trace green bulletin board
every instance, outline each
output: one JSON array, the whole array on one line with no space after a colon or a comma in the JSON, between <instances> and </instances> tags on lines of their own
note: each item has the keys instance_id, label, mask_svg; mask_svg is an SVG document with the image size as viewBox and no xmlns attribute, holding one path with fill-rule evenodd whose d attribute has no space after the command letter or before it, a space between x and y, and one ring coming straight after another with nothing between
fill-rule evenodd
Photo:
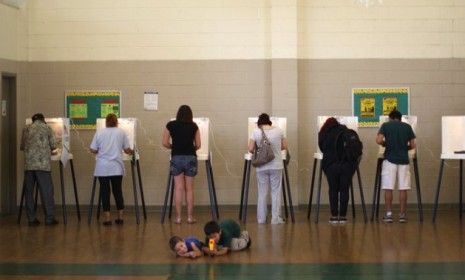
<instances>
[{"instance_id":1,"label":"green bulletin board","mask_svg":"<svg viewBox=\"0 0 465 280\"><path fill-rule=\"evenodd\" d=\"M77 129L96 129L96 118L105 118L109 113L113 113L120 117L120 113L121 95L120 91L111 91L89 90L84 91L66 91L65 96L66 117L70 119L71 127Z\"/></svg>"},{"instance_id":2,"label":"green bulletin board","mask_svg":"<svg viewBox=\"0 0 465 280\"><path fill-rule=\"evenodd\" d=\"M379 116L387 115L394 109L396 109L404 115L409 115L409 87L401 87L399 88L352 88L353 104L353 115L358 117L359 127L377 127L379 124Z\"/></svg>"}]
</instances>

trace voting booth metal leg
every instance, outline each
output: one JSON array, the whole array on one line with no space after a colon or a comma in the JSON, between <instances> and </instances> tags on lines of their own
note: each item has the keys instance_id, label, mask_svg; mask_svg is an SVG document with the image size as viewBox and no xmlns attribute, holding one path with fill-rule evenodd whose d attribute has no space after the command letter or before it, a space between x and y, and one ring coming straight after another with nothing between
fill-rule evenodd
<instances>
[{"instance_id":1,"label":"voting booth metal leg","mask_svg":"<svg viewBox=\"0 0 465 280\"><path fill-rule=\"evenodd\" d=\"M244 200L244 193L246 177L247 167L247 160L244 161L243 173L241 189L240 203L239 212L239 220L242 220L242 216Z\"/></svg>"},{"instance_id":2,"label":"voting booth metal leg","mask_svg":"<svg viewBox=\"0 0 465 280\"><path fill-rule=\"evenodd\" d=\"M218 218L218 214L217 216L218 211L217 206L215 202L215 197L214 184L213 177L210 160L208 158L205 162L207 176L208 188L209 190L210 204L212 219L216 221Z\"/></svg>"},{"instance_id":3,"label":"voting booth metal leg","mask_svg":"<svg viewBox=\"0 0 465 280\"><path fill-rule=\"evenodd\" d=\"M291 216L292 223L295 223L295 221L293 205L291 191L289 178L287 166L288 165L284 164L284 172L286 184L287 191L287 195L289 202L289 209Z\"/></svg>"},{"instance_id":4,"label":"voting booth metal leg","mask_svg":"<svg viewBox=\"0 0 465 280\"><path fill-rule=\"evenodd\" d=\"M20 224L22 214L22 210L23 206L25 203L25 194L26 180L26 176L24 176L22 189L21 194L21 198L19 208L17 220L17 223Z\"/></svg>"},{"instance_id":5,"label":"voting booth metal leg","mask_svg":"<svg viewBox=\"0 0 465 280\"><path fill-rule=\"evenodd\" d=\"M244 196L242 202L241 200L242 208L242 214L241 219L243 223L245 223L247 218L248 198L250 182L251 166L251 162L250 160L246 160L245 171L244 194Z\"/></svg>"},{"instance_id":6,"label":"voting booth metal leg","mask_svg":"<svg viewBox=\"0 0 465 280\"><path fill-rule=\"evenodd\" d=\"M413 158L414 171L416 186L417 198L417 202L419 214L419 220L422 224L423 220L423 212L421 195L420 182L419 178L419 174L418 163L417 158Z\"/></svg>"},{"instance_id":7,"label":"voting booth metal leg","mask_svg":"<svg viewBox=\"0 0 465 280\"><path fill-rule=\"evenodd\" d=\"M281 183L282 192L284 205L285 214L285 218L287 219L289 215L288 213L287 204L286 187L286 185L284 177L284 170L283 173Z\"/></svg>"},{"instance_id":8,"label":"voting booth metal leg","mask_svg":"<svg viewBox=\"0 0 465 280\"><path fill-rule=\"evenodd\" d=\"M353 184L351 180L350 184L349 188L350 188L351 201L352 207L352 215L355 220L356 215L355 210L355 204L354 195Z\"/></svg>"},{"instance_id":9,"label":"voting booth metal leg","mask_svg":"<svg viewBox=\"0 0 465 280\"><path fill-rule=\"evenodd\" d=\"M213 197L215 208L216 214L216 218L219 219L219 212L217 198L215 185L214 180L213 172L211 162L212 161L208 160L208 165L209 173L211 178L212 190Z\"/></svg>"},{"instance_id":10,"label":"voting booth metal leg","mask_svg":"<svg viewBox=\"0 0 465 280\"><path fill-rule=\"evenodd\" d=\"M460 180L459 198L459 215L460 219L462 219L463 213L463 160L460 160Z\"/></svg>"},{"instance_id":11,"label":"voting booth metal leg","mask_svg":"<svg viewBox=\"0 0 465 280\"><path fill-rule=\"evenodd\" d=\"M64 182L63 165L61 161L59 161L60 179L61 194L62 202L62 208L63 222L66 226L67 222L67 218L66 205L65 195L64 184Z\"/></svg>"},{"instance_id":12,"label":"voting booth metal leg","mask_svg":"<svg viewBox=\"0 0 465 280\"><path fill-rule=\"evenodd\" d=\"M373 193L372 207L371 220L373 223L375 216L376 212L377 214L377 209L379 206L379 204L377 203L380 190L380 181L379 183L381 176L380 178L381 167L382 161L383 159L378 158L376 168ZM378 219L378 215L376 218Z\"/></svg>"},{"instance_id":13,"label":"voting booth metal leg","mask_svg":"<svg viewBox=\"0 0 465 280\"><path fill-rule=\"evenodd\" d=\"M321 192L322 174L322 168L320 163L319 174L318 181L317 198L317 206L315 216L315 223L318 223L319 221L319 214L320 206Z\"/></svg>"},{"instance_id":14,"label":"voting booth metal leg","mask_svg":"<svg viewBox=\"0 0 465 280\"><path fill-rule=\"evenodd\" d=\"M78 221L81 221L80 207L79 202L77 190L77 186L76 181L74 167L73 160L71 159L69 160L71 172L73 185L74 192L75 198L76 207L78 219Z\"/></svg>"},{"instance_id":15,"label":"voting booth metal leg","mask_svg":"<svg viewBox=\"0 0 465 280\"><path fill-rule=\"evenodd\" d=\"M435 201L433 209L433 213L432 222L435 223L437 211L438 206L440 189L442 180L444 163L445 159L441 159L439 174L438 179L436 192Z\"/></svg>"},{"instance_id":16,"label":"voting booth metal leg","mask_svg":"<svg viewBox=\"0 0 465 280\"><path fill-rule=\"evenodd\" d=\"M311 183L309 197L307 215L307 220L309 220L311 213L312 204L314 188L315 176L318 161L315 157L313 165L311 180Z\"/></svg>"},{"instance_id":17,"label":"voting booth metal leg","mask_svg":"<svg viewBox=\"0 0 465 280\"><path fill-rule=\"evenodd\" d=\"M137 185L136 181L135 168L135 160L131 160L131 167L132 181L134 197L134 203L136 219L136 223L139 224L140 224L140 215L138 203Z\"/></svg>"},{"instance_id":18,"label":"voting booth metal leg","mask_svg":"<svg viewBox=\"0 0 465 280\"><path fill-rule=\"evenodd\" d=\"M360 173L359 166L357 166L356 171L357 176L358 180L360 195L361 199L362 209L364 217L364 222L367 223L367 215L365 201L364 194L363 190L361 177Z\"/></svg>"},{"instance_id":19,"label":"voting booth metal leg","mask_svg":"<svg viewBox=\"0 0 465 280\"><path fill-rule=\"evenodd\" d=\"M164 204L162 208L161 222L163 225L165 218L168 202L168 199L170 195L171 192L172 194L173 179L174 179L169 170L167 185L165 195ZM172 203L172 201L170 204L170 208Z\"/></svg>"},{"instance_id":20,"label":"voting booth metal leg","mask_svg":"<svg viewBox=\"0 0 465 280\"><path fill-rule=\"evenodd\" d=\"M144 220L147 220L147 216L145 200L143 189L143 187L141 175L140 163L139 160L136 160L136 167L138 178L140 195L141 195L142 208L143 210Z\"/></svg>"},{"instance_id":21,"label":"voting booth metal leg","mask_svg":"<svg viewBox=\"0 0 465 280\"><path fill-rule=\"evenodd\" d=\"M89 203L88 220L88 224L91 224L92 215L93 207L95 192L97 177L94 176L93 181L91 196L90 203Z\"/></svg>"}]
</instances>

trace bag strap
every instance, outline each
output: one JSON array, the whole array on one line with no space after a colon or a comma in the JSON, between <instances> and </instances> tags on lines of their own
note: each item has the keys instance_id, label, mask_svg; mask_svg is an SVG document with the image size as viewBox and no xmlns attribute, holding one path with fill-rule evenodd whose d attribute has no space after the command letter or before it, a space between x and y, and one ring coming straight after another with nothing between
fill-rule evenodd
<instances>
[{"instance_id":1,"label":"bag strap","mask_svg":"<svg viewBox=\"0 0 465 280\"><path fill-rule=\"evenodd\" d=\"M265 133L262 127L260 127L260 129L262 133L262 137L266 142L270 143L270 142Z\"/></svg>"}]
</instances>

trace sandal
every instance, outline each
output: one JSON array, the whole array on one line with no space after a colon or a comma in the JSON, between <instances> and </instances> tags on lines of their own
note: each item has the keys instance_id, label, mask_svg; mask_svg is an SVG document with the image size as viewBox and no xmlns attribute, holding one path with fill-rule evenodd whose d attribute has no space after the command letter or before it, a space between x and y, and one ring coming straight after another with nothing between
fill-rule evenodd
<instances>
[{"instance_id":1,"label":"sandal","mask_svg":"<svg viewBox=\"0 0 465 280\"><path fill-rule=\"evenodd\" d=\"M176 218L174 223L177 224L181 224L181 218L179 217L180 218Z\"/></svg>"},{"instance_id":2,"label":"sandal","mask_svg":"<svg viewBox=\"0 0 465 280\"><path fill-rule=\"evenodd\" d=\"M187 219L187 223L189 224L193 224L197 222L196 219L192 218L194 217L190 217Z\"/></svg>"}]
</instances>

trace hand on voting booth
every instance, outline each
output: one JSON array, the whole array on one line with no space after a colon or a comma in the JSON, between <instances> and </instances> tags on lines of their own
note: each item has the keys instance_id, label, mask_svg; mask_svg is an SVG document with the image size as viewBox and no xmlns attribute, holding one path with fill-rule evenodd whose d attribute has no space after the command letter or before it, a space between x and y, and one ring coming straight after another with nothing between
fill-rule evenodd
<instances>
[{"instance_id":1,"label":"hand on voting booth","mask_svg":"<svg viewBox=\"0 0 465 280\"><path fill-rule=\"evenodd\" d=\"M118 118L118 127L122 129L126 134L128 137L130 149L134 150L135 151L137 146L136 145L136 129L137 119L135 118ZM97 131L106 127L105 120L105 118L98 118L96 121ZM137 157L140 155L134 151L134 155L129 155L125 153L122 150L123 160L133 160L133 156Z\"/></svg>"}]
</instances>

